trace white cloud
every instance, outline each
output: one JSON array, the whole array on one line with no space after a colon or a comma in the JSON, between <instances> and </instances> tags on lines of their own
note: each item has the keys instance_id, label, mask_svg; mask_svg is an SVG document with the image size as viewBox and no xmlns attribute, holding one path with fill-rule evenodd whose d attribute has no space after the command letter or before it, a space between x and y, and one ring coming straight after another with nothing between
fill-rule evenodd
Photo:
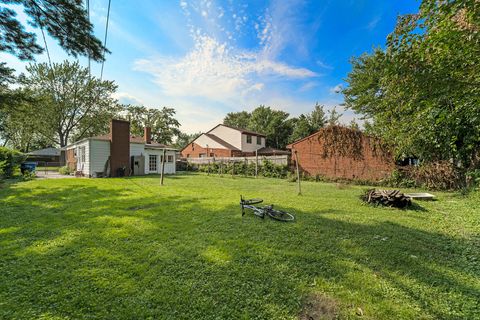
<instances>
[{"instance_id":1,"label":"white cloud","mask_svg":"<svg viewBox=\"0 0 480 320\"><path fill-rule=\"evenodd\" d=\"M342 84L338 84L335 86L330 88L329 92L332 94L336 94L340 93L343 89L343 85Z\"/></svg>"},{"instance_id":2,"label":"white cloud","mask_svg":"<svg viewBox=\"0 0 480 320\"><path fill-rule=\"evenodd\" d=\"M314 88L319 86L319 83L314 81L310 81L308 82L307 82L300 87L298 91L301 92L305 92L310 90Z\"/></svg>"},{"instance_id":3,"label":"white cloud","mask_svg":"<svg viewBox=\"0 0 480 320\"><path fill-rule=\"evenodd\" d=\"M381 19L381 16L377 16L375 17L370 21L366 27L369 31L372 31L377 26Z\"/></svg>"},{"instance_id":4,"label":"white cloud","mask_svg":"<svg viewBox=\"0 0 480 320\"><path fill-rule=\"evenodd\" d=\"M136 60L134 69L149 73L154 76L154 80L166 95L173 96L197 96L215 100L227 100L243 92L248 92L252 90L263 90L264 84L257 80L266 77L275 77L285 79L311 78L318 75L312 71L304 68L296 68L283 63L264 58L257 52L249 52L232 49L210 37L204 35L195 37L195 46L188 54L179 58L165 57Z\"/></svg>"},{"instance_id":5,"label":"white cloud","mask_svg":"<svg viewBox=\"0 0 480 320\"><path fill-rule=\"evenodd\" d=\"M113 98L117 99L120 103L125 104L143 105L144 104L143 100L133 95L126 92L117 92L113 94Z\"/></svg>"}]
</instances>

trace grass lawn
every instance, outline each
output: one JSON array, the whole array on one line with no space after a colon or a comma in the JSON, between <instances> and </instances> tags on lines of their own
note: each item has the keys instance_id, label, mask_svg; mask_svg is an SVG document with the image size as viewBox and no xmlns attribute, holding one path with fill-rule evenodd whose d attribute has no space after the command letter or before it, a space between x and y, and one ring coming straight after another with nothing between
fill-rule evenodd
<instances>
[{"instance_id":1,"label":"grass lawn","mask_svg":"<svg viewBox=\"0 0 480 320\"><path fill-rule=\"evenodd\" d=\"M142 177L115 179L76 179L36 180L3 186L0 190L0 319L251 319L289 319L314 317L358 319L480 319L480 192L465 197L457 194L437 193L439 201L423 202L413 210L400 210L365 206L357 199L363 187L338 187L334 184L303 183L303 196L296 196L296 185L283 180L219 177L200 175L179 175L166 178L165 187L160 187L158 177ZM296 223L283 223L248 215L242 218L238 204L240 193L249 197L260 197L296 214Z\"/></svg>"}]
</instances>

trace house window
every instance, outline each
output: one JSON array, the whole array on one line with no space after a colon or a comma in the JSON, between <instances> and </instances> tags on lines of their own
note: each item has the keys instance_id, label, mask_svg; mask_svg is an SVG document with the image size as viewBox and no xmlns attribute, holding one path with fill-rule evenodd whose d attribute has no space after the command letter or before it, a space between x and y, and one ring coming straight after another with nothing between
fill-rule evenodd
<instances>
[{"instance_id":1,"label":"house window","mask_svg":"<svg viewBox=\"0 0 480 320\"><path fill-rule=\"evenodd\" d=\"M157 171L157 155L149 155L149 171Z\"/></svg>"},{"instance_id":2,"label":"house window","mask_svg":"<svg viewBox=\"0 0 480 320\"><path fill-rule=\"evenodd\" d=\"M172 163L173 161L173 155L168 155L167 158L167 162Z\"/></svg>"},{"instance_id":3,"label":"house window","mask_svg":"<svg viewBox=\"0 0 480 320\"><path fill-rule=\"evenodd\" d=\"M256 140L257 145L261 145L261 140L262 140L260 136L258 136L257 135Z\"/></svg>"},{"instance_id":4,"label":"house window","mask_svg":"<svg viewBox=\"0 0 480 320\"><path fill-rule=\"evenodd\" d=\"M247 135L246 138L246 142L250 144L252 143L252 136L251 135Z\"/></svg>"}]
</instances>

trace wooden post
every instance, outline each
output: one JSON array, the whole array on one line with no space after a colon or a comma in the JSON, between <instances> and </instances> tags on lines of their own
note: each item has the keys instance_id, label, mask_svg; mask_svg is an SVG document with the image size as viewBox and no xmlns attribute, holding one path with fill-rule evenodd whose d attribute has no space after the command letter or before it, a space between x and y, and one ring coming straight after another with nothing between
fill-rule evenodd
<instances>
[{"instance_id":1,"label":"wooden post","mask_svg":"<svg viewBox=\"0 0 480 320\"><path fill-rule=\"evenodd\" d=\"M161 170L161 183L160 183L163 187L164 175L165 162L166 154L166 149L163 149L162 163Z\"/></svg>"},{"instance_id":2,"label":"wooden post","mask_svg":"<svg viewBox=\"0 0 480 320\"><path fill-rule=\"evenodd\" d=\"M258 149L256 149L255 154L256 159L255 160L255 178L258 178Z\"/></svg>"},{"instance_id":3,"label":"wooden post","mask_svg":"<svg viewBox=\"0 0 480 320\"><path fill-rule=\"evenodd\" d=\"M295 153L296 165L297 185L298 183L298 195L301 195L301 185L300 181L299 166L299 160L297 150L295 150L294 153Z\"/></svg>"},{"instance_id":4,"label":"wooden post","mask_svg":"<svg viewBox=\"0 0 480 320\"><path fill-rule=\"evenodd\" d=\"M245 169L244 173L245 177L248 176L248 164L247 157L244 157L244 171Z\"/></svg>"}]
</instances>

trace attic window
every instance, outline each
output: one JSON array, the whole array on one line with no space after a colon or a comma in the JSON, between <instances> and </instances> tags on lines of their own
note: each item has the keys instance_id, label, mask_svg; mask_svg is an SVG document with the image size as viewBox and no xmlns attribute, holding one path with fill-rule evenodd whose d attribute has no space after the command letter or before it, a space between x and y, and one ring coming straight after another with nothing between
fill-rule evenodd
<instances>
[{"instance_id":1,"label":"attic window","mask_svg":"<svg viewBox=\"0 0 480 320\"><path fill-rule=\"evenodd\" d=\"M257 145L261 145L261 138L262 137L258 136L257 135L256 140Z\"/></svg>"},{"instance_id":2,"label":"attic window","mask_svg":"<svg viewBox=\"0 0 480 320\"><path fill-rule=\"evenodd\" d=\"M252 143L252 136L251 135L247 135L246 138L246 142L250 144Z\"/></svg>"}]
</instances>

